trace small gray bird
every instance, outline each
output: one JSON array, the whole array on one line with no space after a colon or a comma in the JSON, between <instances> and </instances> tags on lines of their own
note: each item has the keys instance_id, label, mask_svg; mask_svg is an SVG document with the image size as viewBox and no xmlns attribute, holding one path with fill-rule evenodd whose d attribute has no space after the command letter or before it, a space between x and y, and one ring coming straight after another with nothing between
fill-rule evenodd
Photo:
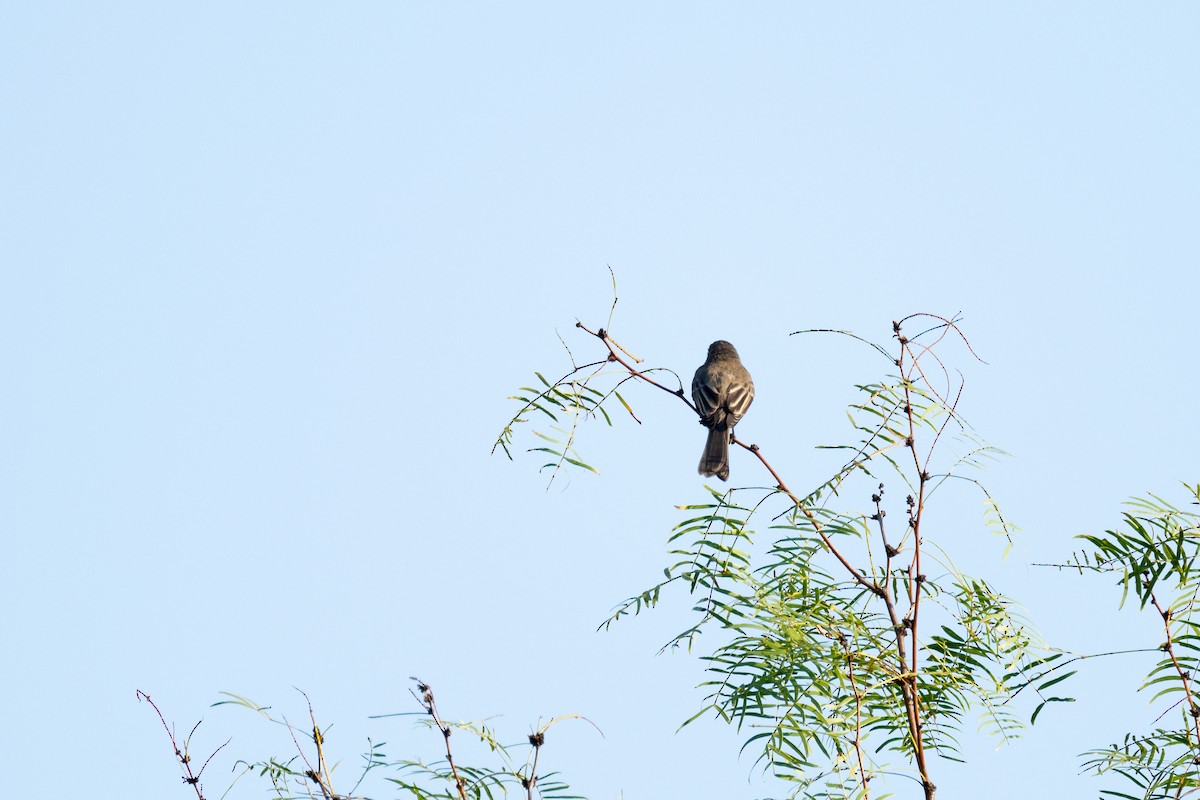
<instances>
[{"instance_id":1,"label":"small gray bird","mask_svg":"<svg viewBox=\"0 0 1200 800\"><path fill-rule=\"evenodd\" d=\"M692 385L692 398L701 416L701 423L709 429L707 441L699 466L699 473L704 476L715 476L724 481L729 477L728 449L733 429L749 407L754 397L754 385L748 372L741 362L735 348L727 341L719 340L710 344L706 362L696 370Z\"/></svg>"}]
</instances>

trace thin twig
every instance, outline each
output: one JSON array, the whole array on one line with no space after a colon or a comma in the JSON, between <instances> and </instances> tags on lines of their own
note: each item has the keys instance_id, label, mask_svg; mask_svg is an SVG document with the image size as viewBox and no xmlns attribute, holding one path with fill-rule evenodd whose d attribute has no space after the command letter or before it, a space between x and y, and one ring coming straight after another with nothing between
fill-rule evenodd
<instances>
[{"instance_id":1,"label":"thin twig","mask_svg":"<svg viewBox=\"0 0 1200 800\"><path fill-rule=\"evenodd\" d=\"M140 690L136 690L135 696L151 705L159 717L162 724L169 737L175 756L183 768L183 782L192 786L199 800L205 800L200 783L201 776L214 756L232 740L227 740L213 751L198 772L193 772L189 752L189 748L191 736L199 726L200 722L196 723L181 749L171 728L166 722L162 712L148 694Z\"/></svg>"},{"instance_id":2,"label":"thin twig","mask_svg":"<svg viewBox=\"0 0 1200 800\"><path fill-rule=\"evenodd\" d=\"M529 775L521 779L527 795L527 800L533 800L533 793L538 780L537 767L540 754L540 750L545 741L545 735L543 731L538 731L529 735L528 739L530 744L533 748L533 756Z\"/></svg>"},{"instance_id":3,"label":"thin twig","mask_svg":"<svg viewBox=\"0 0 1200 800\"><path fill-rule=\"evenodd\" d=\"M909 670L906 640L910 621L901 618L891 592L887 590L880 596L884 604L895 635L896 656L898 663L897 682L900 688L910 734L914 744L914 753L923 751L919 746L920 726L917 684L915 670ZM876 511L872 518L877 524L885 549L886 559L883 579L887 581L892 572L892 561L900 551L888 543L884 519L886 515L882 505L883 487L881 483L878 493L872 496ZM922 785L928 782L924 769L921 769Z\"/></svg>"},{"instance_id":4,"label":"thin twig","mask_svg":"<svg viewBox=\"0 0 1200 800\"><path fill-rule=\"evenodd\" d=\"M311 701L307 694L302 690L297 689L306 699L312 727L312 736L317 750L318 772L318 782L327 797L336 797L332 788L332 780L327 761L323 751L324 738L316 721Z\"/></svg>"},{"instance_id":5,"label":"thin twig","mask_svg":"<svg viewBox=\"0 0 1200 800\"><path fill-rule=\"evenodd\" d=\"M1041 680L1049 675L1078 661L1094 658L1098 658L1118 655L1139 654L1157 651L1160 648L1138 648L1091 654L1076 655L1030 678L1009 695L1003 704L1008 704L1026 688Z\"/></svg>"},{"instance_id":6,"label":"thin twig","mask_svg":"<svg viewBox=\"0 0 1200 800\"><path fill-rule=\"evenodd\" d=\"M868 788L869 780L864 762L864 756L861 744L862 730L862 694L858 688L854 672L854 662L848 639L845 635L839 632L838 637L845 652L847 663L847 671L855 701L855 731L853 741L862 789L862 800L869 800L869 792Z\"/></svg>"},{"instance_id":7,"label":"thin twig","mask_svg":"<svg viewBox=\"0 0 1200 800\"><path fill-rule=\"evenodd\" d=\"M921 569L922 538L921 527L927 486L930 477L917 452L916 440L917 428L913 409L912 386L912 371L917 371L927 387L930 381L920 372L917 355L912 351L910 340L901 333L901 322L893 322L894 334L900 345L900 356L896 362L900 374L905 403L904 411L908 422L908 435L906 443L910 451L918 478L917 498L910 505L909 519L913 538L913 554L909 569L910 573L909 588L910 606L904 620L912 637L911 661L908 671L910 676L900 685L908 687L905 701L912 704L909 722L915 758L927 800L933 800L936 789L928 774L923 736L918 680L918 663L920 651L918 633L920 604L923 594L922 587L925 577ZM948 328L938 338L939 342L954 325L944 319ZM940 430L929 450L926 465L940 434ZM911 357L911 363L906 373L905 357Z\"/></svg>"},{"instance_id":8,"label":"thin twig","mask_svg":"<svg viewBox=\"0 0 1200 800\"><path fill-rule=\"evenodd\" d=\"M1152 590L1150 594L1151 602L1160 615L1163 621L1166 638L1162 648L1167 652L1181 682L1188 707L1187 711L1192 720L1193 728L1196 735L1197 747L1200 747L1200 709L1195 700L1189 677L1189 671L1182 666L1176 654L1171 629L1172 612L1168 609L1164 610ZM1141 579L1139 574L1139 584Z\"/></svg>"},{"instance_id":9,"label":"thin twig","mask_svg":"<svg viewBox=\"0 0 1200 800\"><path fill-rule=\"evenodd\" d=\"M416 677L410 678L417 682L417 688L421 693L418 699L443 735L446 751L446 755L460 800L467 800L466 786L465 782L458 773L454 760L450 744L451 728L443 722L437 711L434 696L430 686Z\"/></svg>"}]
</instances>

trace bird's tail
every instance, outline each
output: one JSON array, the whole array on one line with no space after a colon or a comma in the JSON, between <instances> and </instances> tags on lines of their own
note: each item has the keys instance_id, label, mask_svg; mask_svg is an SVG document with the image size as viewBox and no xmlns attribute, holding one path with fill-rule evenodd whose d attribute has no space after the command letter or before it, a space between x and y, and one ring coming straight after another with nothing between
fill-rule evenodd
<instances>
[{"instance_id":1,"label":"bird's tail","mask_svg":"<svg viewBox=\"0 0 1200 800\"><path fill-rule=\"evenodd\" d=\"M728 452L729 442L729 431L715 427L709 429L707 441L699 465L699 473L704 476L715 476L724 481L728 480L729 473Z\"/></svg>"}]
</instances>

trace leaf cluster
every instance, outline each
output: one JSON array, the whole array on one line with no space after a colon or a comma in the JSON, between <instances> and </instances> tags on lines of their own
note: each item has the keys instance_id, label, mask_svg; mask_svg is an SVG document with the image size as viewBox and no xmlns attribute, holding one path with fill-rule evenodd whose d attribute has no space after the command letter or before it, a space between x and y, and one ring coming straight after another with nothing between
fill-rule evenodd
<instances>
[{"instance_id":1,"label":"leaf cluster","mask_svg":"<svg viewBox=\"0 0 1200 800\"><path fill-rule=\"evenodd\" d=\"M1085 753L1085 769L1099 775L1111 773L1122 777L1136 788L1136 793L1105 789L1106 796L1151 799L1193 796L1200 787L1200 705L1194 677L1200 665L1200 575L1200 512L1180 508L1155 494L1129 501L1121 527L1080 537L1092 546L1076 554L1070 565L1082 570L1115 573L1122 592L1121 604L1134 596L1142 610L1154 609L1163 635L1158 658L1147 673L1141 689L1154 691L1150 704L1166 704L1162 716L1174 713L1179 721L1176 729L1159 728L1148 734L1127 733L1122 741ZM1200 485L1186 487L1191 505L1200 504Z\"/></svg>"},{"instance_id":2,"label":"leaf cluster","mask_svg":"<svg viewBox=\"0 0 1200 800\"><path fill-rule=\"evenodd\" d=\"M686 516L669 534L671 562L658 583L622 602L603 626L660 605L669 589L681 589L692 602L693 621L663 647L693 649L706 630L717 638L702 656L708 675L704 705L685 725L707 715L721 719L746 734L743 749L756 753L756 765L790 784L792 797L869 797L871 780L889 771L888 752L908 763L932 797L925 752L958 759L958 737L968 714L979 712L984 731L1006 740L1019 735L1025 723L1009 700L1028 687L1039 700L1031 719L1048 703L1067 699L1042 693L1074 673L1048 676L1062 654L1044 647L1014 604L983 580L962 575L945 556L934 560L922 522L929 499L951 480L965 481L985 494L984 526L1008 536L1012 529L978 479L964 472L998 453L978 439L957 413L957 393L933 387L926 362L942 365L929 348L899 336L901 351L888 359L900 372L856 387L860 397L847 409L854 440L823 448L848 454L833 475L802 498L785 488L712 490L705 502L680 506ZM884 481L898 481L906 492L902 528L889 539L885 524ZM872 495L873 508L855 508L847 499L858 495L865 480L879 483ZM949 437L960 447L958 455L941 455ZM942 569L935 577L924 574L931 562Z\"/></svg>"}]
</instances>

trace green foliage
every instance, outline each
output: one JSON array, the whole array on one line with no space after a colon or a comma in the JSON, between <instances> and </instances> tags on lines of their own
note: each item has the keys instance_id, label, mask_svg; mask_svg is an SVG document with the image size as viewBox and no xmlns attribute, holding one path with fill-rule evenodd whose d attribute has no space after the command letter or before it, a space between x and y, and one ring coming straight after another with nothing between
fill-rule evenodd
<instances>
[{"instance_id":1,"label":"green foliage","mask_svg":"<svg viewBox=\"0 0 1200 800\"><path fill-rule=\"evenodd\" d=\"M1200 785L1200 777L1197 773L1195 742L1189 730L1190 720L1185 712L1179 728L1174 730L1158 729L1145 736L1126 735L1121 743L1085 753L1084 768L1097 774L1112 773L1123 777L1136 788L1136 793L1107 789L1102 791L1103 796L1133 800L1164 800L1192 796Z\"/></svg>"},{"instance_id":2,"label":"green foliage","mask_svg":"<svg viewBox=\"0 0 1200 800\"><path fill-rule=\"evenodd\" d=\"M790 491L758 447L750 448L779 483L772 489L709 490L705 501L679 506L685 515L668 536L670 560L661 581L621 603L603 627L655 607L680 590L689 600L694 619L664 646L692 650L706 631L716 636L701 657L707 670L705 703L685 725L707 715L726 721L745 735L743 750L755 752L757 765L785 782L789 796L844 798L883 796L870 781L896 769L887 759L898 757L932 798L929 754L958 759L958 738L968 715L979 714L982 730L1005 741L1019 735L1025 723L1010 700L1026 688L1036 704L1031 720L1049 703L1070 700L1043 693L1074 673L1055 673L1062 654L1042 646L1013 603L985 581L960 574L924 527L927 504L951 480L983 493L983 528L1009 537L1012 529L976 476L968 473L999 453L975 437L957 414L958 395L935 348L950 336L964 342L953 320L934 319L933 328L909 340L895 324L896 350L871 345L897 372L857 386L859 397L848 409L852 441L822 448L847 454L842 466L803 498ZM549 402L575 419L601 417L605 402L617 394L593 386L599 370L579 384L577 367L558 383L521 391L521 409L497 441L508 452L515 426ZM687 399L630 362L604 329L592 333L609 351L598 364L619 364L624 370L604 374L619 386L635 379ZM886 525L885 486L892 482L906 492L898 531ZM573 446L578 426L573 424L560 444ZM552 469L571 463L563 446ZM866 507L851 502L854 497L871 498ZM936 388L931 373L947 384ZM634 414L624 396L620 407Z\"/></svg>"},{"instance_id":3,"label":"green foliage","mask_svg":"<svg viewBox=\"0 0 1200 800\"><path fill-rule=\"evenodd\" d=\"M1134 794L1106 789L1106 796L1151 800L1192 796L1200 786L1200 701L1196 694L1195 676L1200 663L1200 617L1197 601L1200 591L1200 513L1179 508L1156 495L1130 500L1121 527L1098 535L1081 535L1092 547L1077 554L1071 565L1081 569L1116 573L1123 604L1130 595L1137 597L1140 609L1154 608L1164 638L1159 657L1147 674L1141 689L1153 691L1151 703L1165 706L1162 717L1174 712L1179 722L1175 729L1160 728L1147 735L1127 734L1121 742L1085 753L1085 768L1096 774L1119 774L1138 791ZM1200 485L1186 487L1191 504L1200 504Z\"/></svg>"},{"instance_id":4,"label":"green foliage","mask_svg":"<svg viewBox=\"0 0 1200 800\"><path fill-rule=\"evenodd\" d=\"M602 403L607 395L590 387L588 381L595 373L582 380L564 378L553 384L547 381L541 373L535 373L542 388L521 387L518 393L510 398L521 403L521 408L500 434L492 449L501 448L511 460L512 456L510 448L514 434L514 426L528 422L533 414L539 414L550 420L554 436L537 431L533 434L549 444L532 448L530 452L544 452L555 458L543 465L543 469L557 470L567 463L597 473L595 468L580 459L573 446L581 420L594 417L603 419L611 427L612 421ZM614 389L611 393L624 405L624 401ZM565 419L570 427L563 427Z\"/></svg>"},{"instance_id":5,"label":"green foliage","mask_svg":"<svg viewBox=\"0 0 1200 800\"><path fill-rule=\"evenodd\" d=\"M1155 494L1129 500L1124 517L1125 528L1105 531L1104 535L1083 535L1078 537L1092 544L1092 548L1077 553L1073 566L1091 570L1116 572L1123 590L1123 599L1132 590L1143 608L1150 602L1152 594L1164 583L1167 591L1185 594L1187 587L1196 585L1200 519L1200 513L1180 509ZM1194 503L1200 502L1200 486L1185 486Z\"/></svg>"},{"instance_id":6,"label":"green foliage","mask_svg":"<svg viewBox=\"0 0 1200 800\"><path fill-rule=\"evenodd\" d=\"M941 546L927 510L945 487L958 485L980 493L983 509L980 528L1010 540L1014 529L975 472L1001 453L978 438L958 413L963 388L938 352L950 339L972 350L953 319L919 315L892 324L895 343L890 349L844 331L824 331L865 343L888 362L887 375L856 385L857 397L847 408L848 440L817 448L844 456L830 476L802 496L790 489L759 446L730 441L753 454L773 480L771 488L714 490L687 506L668 536L669 561L659 582L622 602L601 627L683 597L692 618L663 648L701 653L704 701L684 726L709 716L735 727L759 769L778 778L787 796L833 800L878 800L891 796L880 779L899 774L912 779L933 800L935 757L960 760L959 742L968 719L977 718L979 731L1005 742L1021 735L1027 719L1014 700L1024 692L1032 724L1049 704L1073 701L1057 693L1082 659L1042 645L1015 603L982 578L964 575ZM1164 640L1142 686L1176 728L1160 727L1084 754L1086 771L1122 776L1121 789L1102 790L1104 797L1164 800L1200 794L1200 705L1194 678L1200 665L1200 514L1152 496L1131 501L1119 528L1080 537L1089 544L1067 566L1116 575L1123 605L1131 597L1156 612ZM307 725L295 725L242 696L219 702L244 707L287 729L293 755L245 762L240 777L255 773L269 782L274 797L350 800L371 776L396 792L422 800L577 799L556 772L539 773L538 760L548 728L575 715L552 719L519 745L503 745L484 723L443 721L428 686L418 681L421 720L446 747L443 758L389 758L386 742L369 742L347 792L334 792L337 764L326 759L326 735L309 704ZM629 388L648 385L671 395L695 412L675 371L646 368L605 331L577 324L606 350L596 362L573 365L562 378L522 387L511 397L519 406L492 446L510 457L519 428L541 419L529 451L551 456L540 468L554 476L571 467L598 473L575 449L584 422L600 420L609 428L618 412L641 423L626 396ZM187 738L180 742L159 711L186 783L204 800L200 779L213 755L195 770ZM451 751L451 734L461 733L483 760L463 761ZM901 329L916 317L933 324L911 338ZM1191 505L1200 505L1199 485L1187 487ZM956 522L950 532L960 541L964 526Z\"/></svg>"},{"instance_id":7,"label":"green foliage","mask_svg":"<svg viewBox=\"0 0 1200 800\"><path fill-rule=\"evenodd\" d=\"M756 748L760 765L803 790L806 796L854 797L861 787L855 773L878 774L885 768L873 755L884 749L914 758L914 739L909 733L903 683L911 665L898 659L896 634L885 604L862 584L837 577L816 528L821 527L827 536L865 541L871 534L865 517L819 512L816 523L797 511L785 523L769 526L776 536L759 566L753 566L750 522L757 509L735 504L728 494L686 511L704 510L704 516L689 516L673 531L672 542L689 535L688 546L671 550L676 559L660 584L626 601L606 624L658 603L666 586L676 583L696 600L697 622L679 634L669 645L692 647L705 627L716 627L726 634L723 642L704 658L711 677L702 684L709 692L704 706L688 723L709 713L747 732L744 748ZM924 723L924 745L949 758L957 754L957 737L964 715L979 709L986 732L1006 739L1018 735L1023 725L1007 702L1044 665L1060 657L1040 647L1011 603L984 582L950 575L948 590L935 581L921 581L920 590L946 622L921 647L918 695ZM896 600L915 587L902 568L878 569L876 582Z\"/></svg>"},{"instance_id":8,"label":"green foliage","mask_svg":"<svg viewBox=\"0 0 1200 800\"><path fill-rule=\"evenodd\" d=\"M529 452L545 453L553 457L540 468L551 472L551 482L559 470L568 465L599 474L596 468L583 460L574 447L581 423L590 420L602 420L609 428L614 423L604 403L614 399L630 417L637 420L631 407L617 389L633 376L626 375L605 391L594 389L590 383L607 375L602 369L608 362L603 361L575 367L565 376L552 384L539 372L535 372L541 388L523 386L510 399L521 403L518 411L501 432L492 448L494 454L498 448L512 461L511 447L517 427L538 418L548 421L550 433L533 429L532 434L547 444L529 448Z\"/></svg>"}]
</instances>

